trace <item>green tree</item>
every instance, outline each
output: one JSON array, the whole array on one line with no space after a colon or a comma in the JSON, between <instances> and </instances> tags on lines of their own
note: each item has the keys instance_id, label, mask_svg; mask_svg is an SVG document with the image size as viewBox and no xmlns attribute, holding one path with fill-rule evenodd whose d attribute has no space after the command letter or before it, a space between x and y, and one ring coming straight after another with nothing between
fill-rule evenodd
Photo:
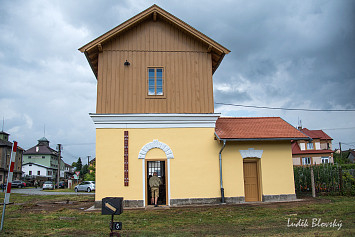
<instances>
[{"instance_id":1,"label":"green tree","mask_svg":"<svg viewBox=\"0 0 355 237\"><path fill-rule=\"evenodd\" d=\"M333 152L334 161L335 163L340 164L345 164L350 163L349 159L346 157L349 155L349 151L342 151L342 154L334 153Z\"/></svg>"},{"instance_id":2,"label":"green tree","mask_svg":"<svg viewBox=\"0 0 355 237\"><path fill-rule=\"evenodd\" d=\"M82 169L82 162L80 157L79 157L77 162L76 163L76 171L81 171Z\"/></svg>"},{"instance_id":3,"label":"green tree","mask_svg":"<svg viewBox=\"0 0 355 237\"><path fill-rule=\"evenodd\" d=\"M85 174L84 179L86 181L95 181L96 168L96 164L94 161L92 165L88 167L89 172Z\"/></svg>"},{"instance_id":4,"label":"green tree","mask_svg":"<svg viewBox=\"0 0 355 237\"><path fill-rule=\"evenodd\" d=\"M84 165L83 167L82 165L82 168L80 176L83 178L85 175L86 174L89 172L88 167L88 165Z\"/></svg>"}]
</instances>

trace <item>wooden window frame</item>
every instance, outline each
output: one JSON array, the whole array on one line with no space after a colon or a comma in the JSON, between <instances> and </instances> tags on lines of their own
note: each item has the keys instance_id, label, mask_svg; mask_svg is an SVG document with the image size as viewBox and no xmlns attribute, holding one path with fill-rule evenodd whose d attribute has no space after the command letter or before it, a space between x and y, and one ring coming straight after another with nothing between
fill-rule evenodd
<instances>
[{"instance_id":1,"label":"wooden window frame","mask_svg":"<svg viewBox=\"0 0 355 237\"><path fill-rule=\"evenodd\" d=\"M313 161L312 163L312 158L310 157L302 157L301 160L302 158L302 163L300 164L305 165L312 165ZM309 158L310 163L309 164L305 164L304 160Z\"/></svg>"},{"instance_id":2,"label":"wooden window frame","mask_svg":"<svg viewBox=\"0 0 355 237\"><path fill-rule=\"evenodd\" d=\"M306 150L314 150L315 147L313 142L310 142L306 144Z\"/></svg>"},{"instance_id":3,"label":"wooden window frame","mask_svg":"<svg viewBox=\"0 0 355 237\"><path fill-rule=\"evenodd\" d=\"M166 68L162 66L149 66L147 67L146 68L146 74L145 78L146 82L146 99L166 99ZM149 95L149 69L153 69L151 68L156 69L163 69L162 76L162 87L163 95ZM155 82L155 91L156 89L156 80Z\"/></svg>"}]
</instances>

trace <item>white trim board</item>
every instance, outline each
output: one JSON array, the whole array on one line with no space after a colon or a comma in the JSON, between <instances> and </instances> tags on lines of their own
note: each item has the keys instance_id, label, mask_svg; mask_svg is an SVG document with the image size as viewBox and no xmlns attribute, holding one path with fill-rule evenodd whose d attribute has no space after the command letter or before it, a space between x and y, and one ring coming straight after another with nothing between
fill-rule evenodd
<instances>
[{"instance_id":1,"label":"white trim board","mask_svg":"<svg viewBox=\"0 0 355 237\"><path fill-rule=\"evenodd\" d=\"M96 128L214 128L217 120L220 116L220 113L206 114L95 114L91 113L90 116L94 123Z\"/></svg>"}]
</instances>

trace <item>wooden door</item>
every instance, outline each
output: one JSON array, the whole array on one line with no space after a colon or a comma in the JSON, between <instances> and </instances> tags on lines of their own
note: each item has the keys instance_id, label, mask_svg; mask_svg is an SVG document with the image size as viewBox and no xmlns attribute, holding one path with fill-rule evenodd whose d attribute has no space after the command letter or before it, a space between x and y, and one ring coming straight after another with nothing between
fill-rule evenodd
<instances>
[{"instance_id":1,"label":"wooden door","mask_svg":"<svg viewBox=\"0 0 355 237\"><path fill-rule=\"evenodd\" d=\"M244 175L244 183L245 201L248 202L259 201L259 192L258 177L257 162L245 162L243 163Z\"/></svg>"}]
</instances>

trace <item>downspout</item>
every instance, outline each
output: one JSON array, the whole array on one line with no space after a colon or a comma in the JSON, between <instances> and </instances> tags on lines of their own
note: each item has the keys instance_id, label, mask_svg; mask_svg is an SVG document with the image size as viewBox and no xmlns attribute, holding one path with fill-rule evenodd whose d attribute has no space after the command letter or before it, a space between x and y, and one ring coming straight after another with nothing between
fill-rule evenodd
<instances>
[{"instance_id":1,"label":"downspout","mask_svg":"<svg viewBox=\"0 0 355 237\"><path fill-rule=\"evenodd\" d=\"M221 203L225 203L224 192L223 184L222 171L222 156L221 154L226 145L226 140L223 140L223 145L219 153L219 159L220 175L220 181L221 197Z\"/></svg>"}]
</instances>

